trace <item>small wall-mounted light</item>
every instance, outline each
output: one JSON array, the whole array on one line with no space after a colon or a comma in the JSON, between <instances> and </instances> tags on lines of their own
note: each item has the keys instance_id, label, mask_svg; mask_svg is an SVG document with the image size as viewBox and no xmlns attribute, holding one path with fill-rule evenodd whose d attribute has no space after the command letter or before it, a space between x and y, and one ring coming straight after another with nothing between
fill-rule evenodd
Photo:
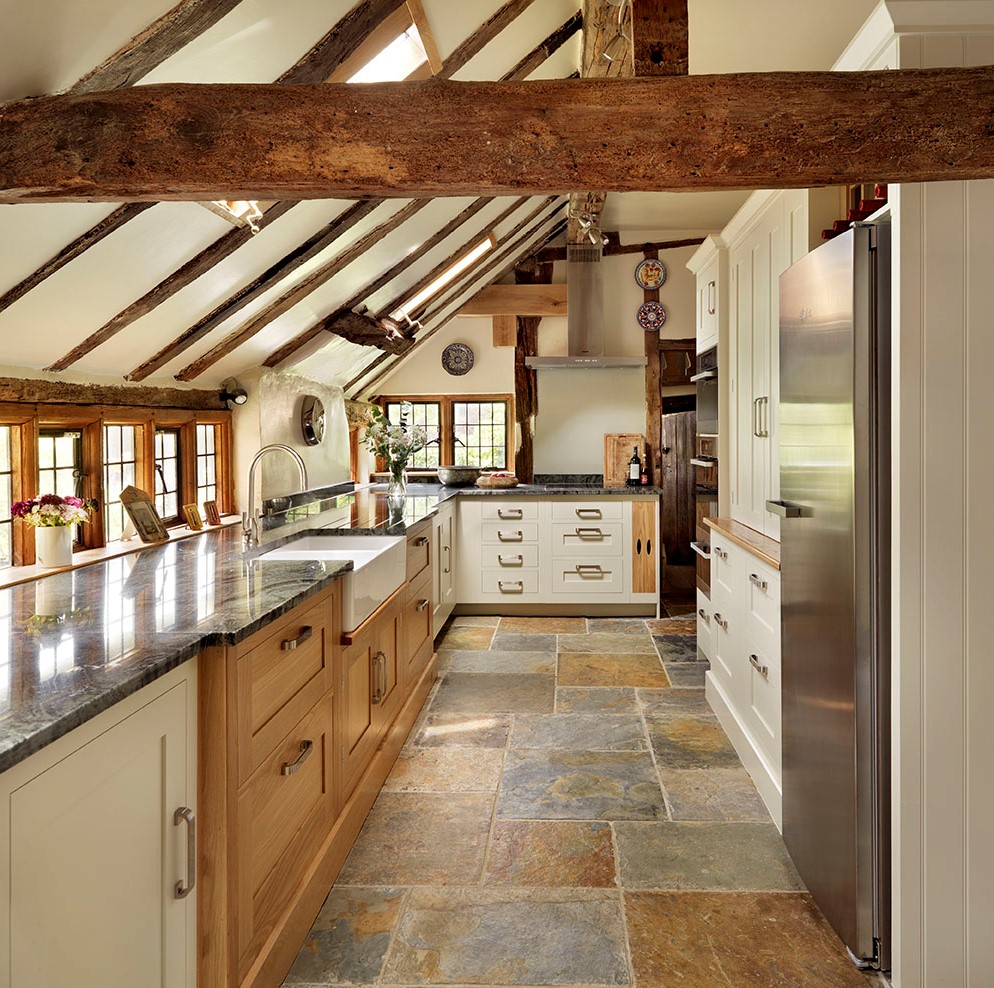
<instances>
[{"instance_id":1,"label":"small wall-mounted light","mask_svg":"<svg viewBox=\"0 0 994 988\"><path fill-rule=\"evenodd\" d=\"M235 378L230 378L223 382L220 398L223 402L228 403L232 402L236 405L242 405L246 403L248 399L248 394L246 390L240 387Z\"/></svg>"}]
</instances>

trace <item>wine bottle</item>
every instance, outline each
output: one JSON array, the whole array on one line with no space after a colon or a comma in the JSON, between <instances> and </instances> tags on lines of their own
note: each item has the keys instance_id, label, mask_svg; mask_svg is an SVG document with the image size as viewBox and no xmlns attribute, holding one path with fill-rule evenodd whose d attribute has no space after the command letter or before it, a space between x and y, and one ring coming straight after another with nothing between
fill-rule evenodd
<instances>
[{"instance_id":1,"label":"wine bottle","mask_svg":"<svg viewBox=\"0 0 994 988\"><path fill-rule=\"evenodd\" d=\"M640 479L639 481L641 486L650 486L650 481L647 466L647 464L643 464L640 475Z\"/></svg>"},{"instance_id":2,"label":"wine bottle","mask_svg":"<svg viewBox=\"0 0 994 988\"><path fill-rule=\"evenodd\" d=\"M640 477L642 465L638 453L638 449L636 445L633 448L633 455L629 462L628 486L638 486L640 481Z\"/></svg>"}]
</instances>

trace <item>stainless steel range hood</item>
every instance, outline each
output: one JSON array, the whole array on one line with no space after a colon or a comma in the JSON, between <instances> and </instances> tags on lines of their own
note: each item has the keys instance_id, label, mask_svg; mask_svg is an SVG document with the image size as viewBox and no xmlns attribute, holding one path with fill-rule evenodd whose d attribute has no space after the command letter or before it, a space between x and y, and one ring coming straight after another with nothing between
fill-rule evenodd
<instances>
[{"instance_id":1,"label":"stainless steel range hood","mask_svg":"<svg viewBox=\"0 0 994 988\"><path fill-rule=\"evenodd\" d=\"M568 351L566 355L526 358L525 365L537 369L553 369L643 367L647 363L644 356L606 355L604 351L604 299L601 263L603 248L599 245L567 245L567 329Z\"/></svg>"}]
</instances>

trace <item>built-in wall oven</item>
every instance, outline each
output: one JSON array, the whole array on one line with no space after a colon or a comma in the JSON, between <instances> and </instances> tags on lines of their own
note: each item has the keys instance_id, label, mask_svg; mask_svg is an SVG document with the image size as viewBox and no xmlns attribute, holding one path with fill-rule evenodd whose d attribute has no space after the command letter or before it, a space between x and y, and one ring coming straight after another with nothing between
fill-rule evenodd
<instances>
[{"instance_id":1,"label":"built-in wall oven","mask_svg":"<svg viewBox=\"0 0 994 988\"><path fill-rule=\"evenodd\" d=\"M697 387L697 422L696 455L691 461L695 469L696 523L696 540L691 545L697 555L696 580L698 588L710 597L710 531L703 523L704 518L718 516L719 463L717 455L719 418L717 347L697 355L697 372L692 378Z\"/></svg>"}]
</instances>

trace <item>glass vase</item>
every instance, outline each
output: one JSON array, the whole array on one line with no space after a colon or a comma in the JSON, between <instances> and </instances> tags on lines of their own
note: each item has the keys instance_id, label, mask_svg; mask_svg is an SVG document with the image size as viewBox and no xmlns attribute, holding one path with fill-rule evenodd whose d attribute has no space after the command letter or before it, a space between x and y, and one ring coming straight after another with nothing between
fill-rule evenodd
<instances>
[{"instance_id":1,"label":"glass vase","mask_svg":"<svg viewBox=\"0 0 994 988\"><path fill-rule=\"evenodd\" d=\"M401 500L405 498L407 493L407 475L406 464L395 464L391 465L387 492L389 500Z\"/></svg>"}]
</instances>

